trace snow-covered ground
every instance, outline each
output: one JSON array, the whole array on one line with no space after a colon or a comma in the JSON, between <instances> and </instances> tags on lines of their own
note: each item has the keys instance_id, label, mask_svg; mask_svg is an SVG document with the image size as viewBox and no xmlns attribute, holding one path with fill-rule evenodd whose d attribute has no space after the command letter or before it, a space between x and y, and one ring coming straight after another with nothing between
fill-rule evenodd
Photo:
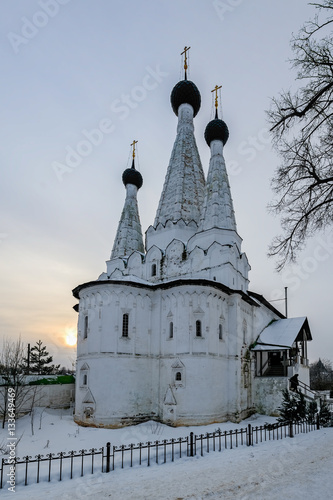
<instances>
[{"instance_id":1,"label":"snow-covered ground","mask_svg":"<svg viewBox=\"0 0 333 500\"><path fill-rule=\"evenodd\" d=\"M115 500L142 499L162 500L236 499L282 499L333 498L333 427L290 438L258 444L252 447L243 446L236 449L212 452L204 456L186 457L165 464L118 469L105 475L100 472L71 480L46 482L17 487L14 499L53 499L110 498ZM222 431L244 427L249 423L258 426L275 420L269 417L256 415L238 425L229 422L207 426L173 428L152 422L121 429L99 429L78 427L68 412L49 410L43 411L40 428L40 410L36 410L34 422L34 436L31 435L30 417L26 416L17 421L16 436L22 436L17 448L17 456L43 454L105 446L107 440L116 445L187 436L191 430L197 434L214 431L219 427ZM13 493L4 488L0 493L1 498L9 498ZM6 441L8 435L6 429L0 431L0 443Z\"/></svg>"}]
</instances>

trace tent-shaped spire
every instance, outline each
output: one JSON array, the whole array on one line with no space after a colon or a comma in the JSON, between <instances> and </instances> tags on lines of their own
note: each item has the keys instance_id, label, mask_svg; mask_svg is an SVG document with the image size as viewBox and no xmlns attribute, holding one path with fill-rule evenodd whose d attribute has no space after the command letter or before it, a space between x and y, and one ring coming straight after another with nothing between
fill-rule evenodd
<instances>
[{"instance_id":1,"label":"tent-shaped spire","mask_svg":"<svg viewBox=\"0 0 333 500\"><path fill-rule=\"evenodd\" d=\"M164 224L169 220L175 222L182 218L187 223L194 221L198 224L203 201L205 180L200 158L194 135L193 118L199 110L201 101L200 93L194 83L186 79L177 83L171 94L171 102L173 110L178 117L178 123L177 134L166 175L165 181L154 223L154 228L160 223Z\"/></svg>"},{"instance_id":2,"label":"tent-shaped spire","mask_svg":"<svg viewBox=\"0 0 333 500\"><path fill-rule=\"evenodd\" d=\"M128 256L135 251L144 252L143 238L139 214L137 199L137 192L143 184L143 180L141 175L135 168L134 160L135 152L135 142L133 142L133 156L132 167L125 170L122 177L123 182L126 188L126 197L122 213L111 254L111 259Z\"/></svg>"},{"instance_id":3,"label":"tent-shaped spire","mask_svg":"<svg viewBox=\"0 0 333 500\"><path fill-rule=\"evenodd\" d=\"M229 132L226 123L218 118L217 105L217 97L216 100L216 110L215 119L208 123L205 132L205 139L211 150L211 155L206 185L204 202L201 216L200 225L200 230L206 230L214 228L224 229L237 231L232 198L225 162L223 155L223 148L229 137Z\"/></svg>"}]
</instances>

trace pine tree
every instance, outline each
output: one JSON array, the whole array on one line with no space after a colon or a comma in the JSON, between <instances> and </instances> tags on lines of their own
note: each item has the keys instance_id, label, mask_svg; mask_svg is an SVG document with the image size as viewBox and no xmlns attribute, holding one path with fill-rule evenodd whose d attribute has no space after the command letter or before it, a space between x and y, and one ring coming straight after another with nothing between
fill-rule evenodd
<instances>
[{"instance_id":1,"label":"pine tree","mask_svg":"<svg viewBox=\"0 0 333 500\"><path fill-rule=\"evenodd\" d=\"M306 402L305 397L303 393L298 393L297 410L298 420L301 421L306 420L308 415L307 403Z\"/></svg>"},{"instance_id":2,"label":"pine tree","mask_svg":"<svg viewBox=\"0 0 333 500\"><path fill-rule=\"evenodd\" d=\"M321 426L325 427L329 427L331 424L332 419L330 411L327 403L326 400L321 400L320 406L319 417L319 422Z\"/></svg>"},{"instance_id":3,"label":"pine tree","mask_svg":"<svg viewBox=\"0 0 333 500\"><path fill-rule=\"evenodd\" d=\"M30 370L35 373L42 374L50 374L57 370L60 366L50 365L53 360L53 356L50 356L48 351L46 350L46 346L42 346L43 342L41 340L37 341L35 346L31 348L30 355Z\"/></svg>"},{"instance_id":4,"label":"pine tree","mask_svg":"<svg viewBox=\"0 0 333 500\"><path fill-rule=\"evenodd\" d=\"M277 420L281 422L290 421L296 421L297 417L297 405L296 396L290 394L290 392L286 389L282 391L283 397L282 406L278 408L279 412L280 412L280 416Z\"/></svg>"},{"instance_id":5,"label":"pine tree","mask_svg":"<svg viewBox=\"0 0 333 500\"><path fill-rule=\"evenodd\" d=\"M316 419L318 408L317 403L316 401L312 401L309 403L308 410L308 420L309 424L314 424L316 423Z\"/></svg>"},{"instance_id":6,"label":"pine tree","mask_svg":"<svg viewBox=\"0 0 333 500\"><path fill-rule=\"evenodd\" d=\"M291 396L290 392L286 389L282 391L283 397L282 406L278 408L280 415L277 421L284 422L288 421L297 422L302 421L306 419L308 413L307 406L304 395L301 393L296 393Z\"/></svg>"}]
</instances>

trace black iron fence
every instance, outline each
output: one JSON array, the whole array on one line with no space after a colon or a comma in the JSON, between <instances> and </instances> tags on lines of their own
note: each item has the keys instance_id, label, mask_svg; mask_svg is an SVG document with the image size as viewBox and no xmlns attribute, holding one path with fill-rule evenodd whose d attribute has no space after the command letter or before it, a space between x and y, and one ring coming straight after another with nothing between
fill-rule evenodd
<instances>
[{"instance_id":1,"label":"black iron fence","mask_svg":"<svg viewBox=\"0 0 333 500\"><path fill-rule=\"evenodd\" d=\"M11 480L16 485L27 485L36 482L36 483L55 480L61 481L65 479L70 479L88 474L93 474L96 470L105 471L106 469L104 462L105 460L104 447L97 449L93 448L89 450L82 449L78 452L74 451L67 452L51 453L44 455L39 454L34 457L28 455L21 458L2 458L0 473L0 489L5 487L7 483L11 484Z\"/></svg>"},{"instance_id":2,"label":"black iron fence","mask_svg":"<svg viewBox=\"0 0 333 500\"><path fill-rule=\"evenodd\" d=\"M236 448L244 445L251 446L266 441L282 439L288 437L293 437L297 434L302 433L307 433L319 428L318 424L312 424L306 421L295 423L277 423L261 426L252 426L249 424L247 428L238 429L227 431L222 431L218 428L214 433L210 433L195 435L192 431L188 437L175 439L156 441L150 441L143 443L115 446L109 449L111 443L107 443L107 453L110 457L110 461L106 460L106 472L113 470L117 467L123 468L127 466L132 467L136 464L149 466L153 463L163 463L187 456L203 455L212 451L219 451Z\"/></svg>"},{"instance_id":3,"label":"black iron fence","mask_svg":"<svg viewBox=\"0 0 333 500\"><path fill-rule=\"evenodd\" d=\"M319 423L311 423L304 421L295 423L291 422L268 424L261 426L253 426L249 425L245 428L226 431L216 430L215 432L197 435L192 432L188 436L184 437L152 441L143 443L115 446L108 443L105 448L65 452L50 453L45 456L39 454L34 458L27 456L21 458L3 458L1 462L0 477L0 489L5 487L9 479L14 475L16 486L47 481L60 481L93 473L96 471L109 472L119 468L165 463L185 456L190 457L201 455L214 451L220 451L246 446L253 446L266 441L283 439L301 433L307 433L319 428Z\"/></svg>"}]
</instances>

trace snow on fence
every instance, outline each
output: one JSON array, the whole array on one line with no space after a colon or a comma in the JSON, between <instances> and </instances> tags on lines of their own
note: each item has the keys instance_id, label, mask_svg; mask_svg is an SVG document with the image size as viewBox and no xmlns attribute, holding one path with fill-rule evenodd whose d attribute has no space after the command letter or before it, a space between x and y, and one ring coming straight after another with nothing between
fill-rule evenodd
<instances>
[{"instance_id":1,"label":"snow on fence","mask_svg":"<svg viewBox=\"0 0 333 500\"><path fill-rule=\"evenodd\" d=\"M93 473L97 471L109 472L119 468L165 463L185 456L190 457L216 451L231 449L246 445L253 446L269 440L277 440L303 433L307 433L319 428L318 422L315 424L304 421L302 422L276 423L258 427L249 425L245 428L227 431L218 430L212 433L195 435L192 431L189 436L142 443L116 446L111 447L110 443L99 449L95 449L55 453L50 453L45 456L38 454L34 459L30 456L26 456L21 459L3 458L1 462L0 477L0 489L5 487L7 483L6 479L15 465L15 486L48 481L60 481Z\"/></svg>"}]
</instances>

